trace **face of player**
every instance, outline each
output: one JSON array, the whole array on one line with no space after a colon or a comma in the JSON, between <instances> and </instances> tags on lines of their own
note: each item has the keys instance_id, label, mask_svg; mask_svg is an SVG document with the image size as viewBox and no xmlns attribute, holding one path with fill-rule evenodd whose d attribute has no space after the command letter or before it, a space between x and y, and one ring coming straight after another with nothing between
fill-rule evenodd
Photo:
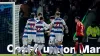
<instances>
[{"instance_id":1,"label":"face of player","mask_svg":"<svg viewBox=\"0 0 100 56\"><path fill-rule=\"evenodd\" d=\"M55 19L50 19L50 23L51 22Z\"/></svg>"},{"instance_id":2,"label":"face of player","mask_svg":"<svg viewBox=\"0 0 100 56\"><path fill-rule=\"evenodd\" d=\"M78 21L78 19L75 19L76 24Z\"/></svg>"},{"instance_id":3,"label":"face of player","mask_svg":"<svg viewBox=\"0 0 100 56\"><path fill-rule=\"evenodd\" d=\"M44 19L43 20L44 22Z\"/></svg>"},{"instance_id":4,"label":"face of player","mask_svg":"<svg viewBox=\"0 0 100 56\"><path fill-rule=\"evenodd\" d=\"M43 16L41 15L37 17L39 18L38 19L40 20L40 16L41 17Z\"/></svg>"}]
</instances>

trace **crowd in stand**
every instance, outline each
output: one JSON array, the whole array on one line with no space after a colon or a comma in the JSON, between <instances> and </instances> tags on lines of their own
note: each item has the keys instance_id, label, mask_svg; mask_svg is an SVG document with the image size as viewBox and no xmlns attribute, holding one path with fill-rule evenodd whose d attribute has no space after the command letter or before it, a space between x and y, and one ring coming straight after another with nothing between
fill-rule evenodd
<instances>
[{"instance_id":1,"label":"crowd in stand","mask_svg":"<svg viewBox=\"0 0 100 56\"><path fill-rule=\"evenodd\" d=\"M70 37L74 37L73 36L75 32L75 24L74 20L75 16L80 16L82 18L85 14L86 12L92 4L93 4L94 0L26 0L27 1L24 0L0 0L0 2L9 2L10 1L10 2L14 1L15 2L16 1L16 4L23 4L21 5L20 16L20 22L19 20L20 26L19 24L20 29L20 33L18 34L22 34L23 30L21 29L24 29L25 24L27 20L30 16L30 14L34 12L36 15L37 13L38 8L43 5L43 16L44 16L46 23L49 23L49 20L50 16L54 16L54 15L56 11L60 11L62 19L63 17L64 19L67 23L66 23L68 26L70 31L69 32ZM90 9L97 7L97 5L100 3L97 4ZM42 5L40 4L40 1L44 2L42 4ZM70 40L69 41L73 39L74 38L69 38Z\"/></svg>"}]
</instances>

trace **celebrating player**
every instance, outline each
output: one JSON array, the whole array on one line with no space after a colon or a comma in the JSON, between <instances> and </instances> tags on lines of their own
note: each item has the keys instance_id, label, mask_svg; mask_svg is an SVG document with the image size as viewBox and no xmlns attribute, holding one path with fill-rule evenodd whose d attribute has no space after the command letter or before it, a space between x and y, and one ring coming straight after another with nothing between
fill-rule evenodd
<instances>
[{"instance_id":1,"label":"celebrating player","mask_svg":"<svg viewBox=\"0 0 100 56\"><path fill-rule=\"evenodd\" d=\"M36 40L38 44L38 48L37 53L38 56L42 56L42 55L41 51L44 46L45 40L44 35L44 31L48 29L48 25L44 22L44 18L42 17L40 17L40 21L36 23L36 31L37 29L36 35L36 39L38 40Z\"/></svg>"},{"instance_id":2,"label":"celebrating player","mask_svg":"<svg viewBox=\"0 0 100 56\"><path fill-rule=\"evenodd\" d=\"M34 38L35 42L34 40L35 43L33 49L31 53L32 54L35 54L35 51L38 46L37 38ZM34 17L34 18L36 21L37 22L41 21L40 20L41 15L42 17L42 13L38 13L38 17ZM36 28L36 24L35 27ZM37 31L38 30L36 30L36 31ZM32 55L32 56L33 56L34 55Z\"/></svg>"},{"instance_id":3,"label":"celebrating player","mask_svg":"<svg viewBox=\"0 0 100 56\"><path fill-rule=\"evenodd\" d=\"M34 14L31 14L31 18L30 19L28 19L27 23L26 23L24 34L23 36L24 37L25 35L27 35L28 38L27 39L23 38L23 45L28 45L27 49L28 48L28 53L30 53L30 48L32 47L30 45L31 45L32 39L34 42L36 42L36 29L35 29L36 20L34 19ZM25 42L27 42L27 44ZM26 34L25 34L26 33ZM25 43L25 44L24 44Z\"/></svg>"},{"instance_id":4,"label":"celebrating player","mask_svg":"<svg viewBox=\"0 0 100 56\"><path fill-rule=\"evenodd\" d=\"M36 27L35 29L36 20L34 18L34 14L32 12L31 17L31 18L27 20L27 21L26 25L24 29L23 40L23 46L21 47L22 48L16 51L20 52L21 51L22 52L22 56L26 53L25 52L26 50L29 54L30 52L31 45L30 47L32 40L35 42L36 42Z\"/></svg>"},{"instance_id":5,"label":"celebrating player","mask_svg":"<svg viewBox=\"0 0 100 56\"><path fill-rule=\"evenodd\" d=\"M57 55L59 49L61 56L63 56L63 45L62 45L64 33L63 35L63 32L65 28L67 33L68 33L68 29L66 25L64 20L61 18L60 17L60 12L56 12L55 17L56 18L52 21L50 29L50 32L52 28L54 28L54 32L56 41L56 45L57 47L55 49L55 54Z\"/></svg>"},{"instance_id":6,"label":"celebrating player","mask_svg":"<svg viewBox=\"0 0 100 56\"><path fill-rule=\"evenodd\" d=\"M76 56L78 49L78 45L79 43L79 47L81 51L81 55L79 56L83 56L83 46L82 41L84 34L84 24L83 26L82 21L81 23L79 19L81 18L77 16L76 18L75 16L76 28L76 36L78 39L77 41L76 39L75 48L75 52L73 56Z\"/></svg>"}]
</instances>

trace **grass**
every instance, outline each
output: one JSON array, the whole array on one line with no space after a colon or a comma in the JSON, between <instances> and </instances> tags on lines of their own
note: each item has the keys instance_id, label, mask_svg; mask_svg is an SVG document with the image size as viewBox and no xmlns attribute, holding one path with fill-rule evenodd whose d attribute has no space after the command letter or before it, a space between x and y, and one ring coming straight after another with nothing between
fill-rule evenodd
<instances>
[{"instance_id":1,"label":"grass","mask_svg":"<svg viewBox=\"0 0 100 56\"><path fill-rule=\"evenodd\" d=\"M18 56L15 54L0 54L0 56ZM100 54L84 54L84 56L100 56ZM72 54L66 54L63 56L72 56ZM44 53L43 56L46 56ZM25 56L29 56L31 55L27 55ZM80 54L76 55L79 56L79 55ZM17 55L20 56L22 55Z\"/></svg>"}]
</instances>

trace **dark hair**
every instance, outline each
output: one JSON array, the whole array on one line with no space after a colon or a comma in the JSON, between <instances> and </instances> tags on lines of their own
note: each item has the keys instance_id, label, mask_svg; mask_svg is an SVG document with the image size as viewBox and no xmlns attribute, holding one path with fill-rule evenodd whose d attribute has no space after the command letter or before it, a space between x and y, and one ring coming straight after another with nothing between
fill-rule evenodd
<instances>
[{"instance_id":1,"label":"dark hair","mask_svg":"<svg viewBox=\"0 0 100 56\"><path fill-rule=\"evenodd\" d=\"M80 20L80 18L81 17L77 16L74 18Z\"/></svg>"},{"instance_id":2,"label":"dark hair","mask_svg":"<svg viewBox=\"0 0 100 56\"><path fill-rule=\"evenodd\" d=\"M42 15L42 13L38 13L38 16Z\"/></svg>"},{"instance_id":3,"label":"dark hair","mask_svg":"<svg viewBox=\"0 0 100 56\"><path fill-rule=\"evenodd\" d=\"M44 18L45 17L40 17L40 20L43 20Z\"/></svg>"},{"instance_id":4,"label":"dark hair","mask_svg":"<svg viewBox=\"0 0 100 56\"><path fill-rule=\"evenodd\" d=\"M60 12L56 12L55 15L59 16L60 14Z\"/></svg>"}]
</instances>

